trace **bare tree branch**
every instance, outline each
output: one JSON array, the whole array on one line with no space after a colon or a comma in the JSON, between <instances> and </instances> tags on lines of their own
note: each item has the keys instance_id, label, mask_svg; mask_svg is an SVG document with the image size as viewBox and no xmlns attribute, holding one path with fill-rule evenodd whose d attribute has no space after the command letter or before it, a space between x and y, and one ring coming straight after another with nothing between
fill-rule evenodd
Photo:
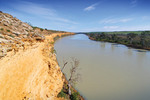
<instances>
[{"instance_id":1,"label":"bare tree branch","mask_svg":"<svg viewBox=\"0 0 150 100\"><path fill-rule=\"evenodd\" d=\"M80 78L80 74L77 72L79 68L79 60L78 60L74 58L72 58L71 67L70 72L70 76L69 80L68 80L71 85L73 85L77 82L78 82Z\"/></svg>"},{"instance_id":2,"label":"bare tree branch","mask_svg":"<svg viewBox=\"0 0 150 100\"><path fill-rule=\"evenodd\" d=\"M76 59L72 57L70 64L71 62L70 75L68 82L68 92L70 96L71 94L71 86L75 86L75 83L76 85L78 81L79 83L80 77L81 76L78 71L79 67L79 60ZM69 62L67 62L63 60L63 64L62 71L68 63Z\"/></svg>"},{"instance_id":3,"label":"bare tree branch","mask_svg":"<svg viewBox=\"0 0 150 100\"><path fill-rule=\"evenodd\" d=\"M63 57L63 66L61 70L62 72L63 70L67 64L68 62L65 61Z\"/></svg>"}]
</instances>

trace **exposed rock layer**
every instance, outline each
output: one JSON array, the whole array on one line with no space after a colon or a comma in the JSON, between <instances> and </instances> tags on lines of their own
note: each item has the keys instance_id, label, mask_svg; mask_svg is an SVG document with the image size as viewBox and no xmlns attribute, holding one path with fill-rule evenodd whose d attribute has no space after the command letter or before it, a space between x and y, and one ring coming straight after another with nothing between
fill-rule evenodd
<instances>
[{"instance_id":1,"label":"exposed rock layer","mask_svg":"<svg viewBox=\"0 0 150 100\"><path fill-rule=\"evenodd\" d=\"M49 32L48 30L44 30L44 34L38 27L35 31L29 24L24 23L10 15L0 12L0 100L20 100L24 99L37 100L56 100L61 98L57 98L58 93L60 92L63 86L64 79L62 77L62 73L56 59L53 46L54 46L54 37L60 37L63 35L71 35L74 33L57 33L48 35L44 35Z\"/></svg>"}]
</instances>

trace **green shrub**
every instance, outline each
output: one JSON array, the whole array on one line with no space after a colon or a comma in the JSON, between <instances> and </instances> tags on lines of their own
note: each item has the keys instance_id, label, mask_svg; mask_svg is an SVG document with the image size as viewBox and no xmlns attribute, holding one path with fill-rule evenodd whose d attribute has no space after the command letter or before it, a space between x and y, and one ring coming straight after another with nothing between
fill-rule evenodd
<instances>
[{"instance_id":1,"label":"green shrub","mask_svg":"<svg viewBox=\"0 0 150 100\"><path fill-rule=\"evenodd\" d=\"M62 37L69 36L66 34L62 35L60 36Z\"/></svg>"},{"instance_id":2,"label":"green shrub","mask_svg":"<svg viewBox=\"0 0 150 100\"><path fill-rule=\"evenodd\" d=\"M30 31L26 29L27 33L28 32Z\"/></svg>"},{"instance_id":3,"label":"green shrub","mask_svg":"<svg viewBox=\"0 0 150 100\"><path fill-rule=\"evenodd\" d=\"M14 36L10 34L9 36L13 38L14 38Z\"/></svg>"},{"instance_id":4,"label":"green shrub","mask_svg":"<svg viewBox=\"0 0 150 100\"><path fill-rule=\"evenodd\" d=\"M10 30L7 30L7 32L10 32Z\"/></svg>"},{"instance_id":5,"label":"green shrub","mask_svg":"<svg viewBox=\"0 0 150 100\"><path fill-rule=\"evenodd\" d=\"M58 97L62 97L66 98L66 94L64 92L62 88L61 92L56 96Z\"/></svg>"},{"instance_id":6,"label":"green shrub","mask_svg":"<svg viewBox=\"0 0 150 100\"><path fill-rule=\"evenodd\" d=\"M79 93L77 92L73 92L75 93L71 94L70 99L73 100L79 100L79 96L78 98Z\"/></svg>"},{"instance_id":7,"label":"green shrub","mask_svg":"<svg viewBox=\"0 0 150 100\"><path fill-rule=\"evenodd\" d=\"M40 28L41 31L44 31L42 30L44 29Z\"/></svg>"},{"instance_id":8,"label":"green shrub","mask_svg":"<svg viewBox=\"0 0 150 100\"><path fill-rule=\"evenodd\" d=\"M20 35L16 33L12 33L15 34L17 36L18 36Z\"/></svg>"},{"instance_id":9,"label":"green shrub","mask_svg":"<svg viewBox=\"0 0 150 100\"><path fill-rule=\"evenodd\" d=\"M49 44L54 44L54 42L49 42Z\"/></svg>"},{"instance_id":10,"label":"green shrub","mask_svg":"<svg viewBox=\"0 0 150 100\"><path fill-rule=\"evenodd\" d=\"M58 35L54 38L54 42L55 41L61 37Z\"/></svg>"},{"instance_id":11,"label":"green shrub","mask_svg":"<svg viewBox=\"0 0 150 100\"><path fill-rule=\"evenodd\" d=\"M1 28L0 30L4 31L3 30L5 29Z\"/></svg>"},{"instance_id":12,"label":"green shrub","mask_svg":"<svg viewBox=\"0 0 150 100\"><path fill-rule=\"evenodd\" d=\"M34 31L37 27L38 28L39 27L33 26L32 27Z\"/></svg>"},{"instance_id":13,"label":"green shrub","mask_svg":"<svg viewBox=\"0 0 150 100\"><path fill-rule=\"evenodd\" d=\"M54 48L54 47L51 48L51 52L52 54L57 52L56 51Z\"/></svg>"}]
</instances>

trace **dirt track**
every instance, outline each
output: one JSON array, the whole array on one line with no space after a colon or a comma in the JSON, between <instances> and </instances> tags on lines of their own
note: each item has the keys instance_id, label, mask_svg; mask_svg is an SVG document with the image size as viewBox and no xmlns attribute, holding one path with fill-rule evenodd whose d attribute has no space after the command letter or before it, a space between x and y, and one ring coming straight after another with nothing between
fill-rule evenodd
<instances>
[{"instance_id":1,"label":"dirt track","mask_svg":"<svg viewBox=\"0 0 150 100\"><path fill-rule=\"evenodd\" d=\"M51 54L50 58L47 52L50 52L50 49L53 45L50 47L47 46L48 41L52 41L54 39L51 39L57 35L58 34L54 34L50 36L47 36L45 42L37 43L35 45L27 47L27 49L25 50L19 50L14 56L14 52L9 52L7 56L1 59L0 60L0 100L15 100L28 99L30 98L31 100L34 99L38 100L41 99L47 100L47 99L51 100L56 99L57 94L61 91L63 84L62 73L59 68L56 59L55 54ZM45 48L45 51L42 50Z\"/></svg>"}]
</instances>

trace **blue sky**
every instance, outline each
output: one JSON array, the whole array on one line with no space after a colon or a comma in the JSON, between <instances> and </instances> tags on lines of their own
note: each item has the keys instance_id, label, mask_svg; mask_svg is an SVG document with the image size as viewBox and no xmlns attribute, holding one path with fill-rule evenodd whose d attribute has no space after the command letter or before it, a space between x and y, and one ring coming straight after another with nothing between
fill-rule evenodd
<instances>
[{"instance_id":1,"label":"blue sky","mask_svg":"<svg viewBox=\"0 0 150 100\"><path fill-rule=\"evenodd\" d=\"M32 24L34 26L50 29L67 31L74 32L79 32L100 31L127 31L146 30L150 30L150 0L0 0L0 10L6 13L8 13L16 17L24 22L28 22Z\"/></svg>"}]
</instances>

